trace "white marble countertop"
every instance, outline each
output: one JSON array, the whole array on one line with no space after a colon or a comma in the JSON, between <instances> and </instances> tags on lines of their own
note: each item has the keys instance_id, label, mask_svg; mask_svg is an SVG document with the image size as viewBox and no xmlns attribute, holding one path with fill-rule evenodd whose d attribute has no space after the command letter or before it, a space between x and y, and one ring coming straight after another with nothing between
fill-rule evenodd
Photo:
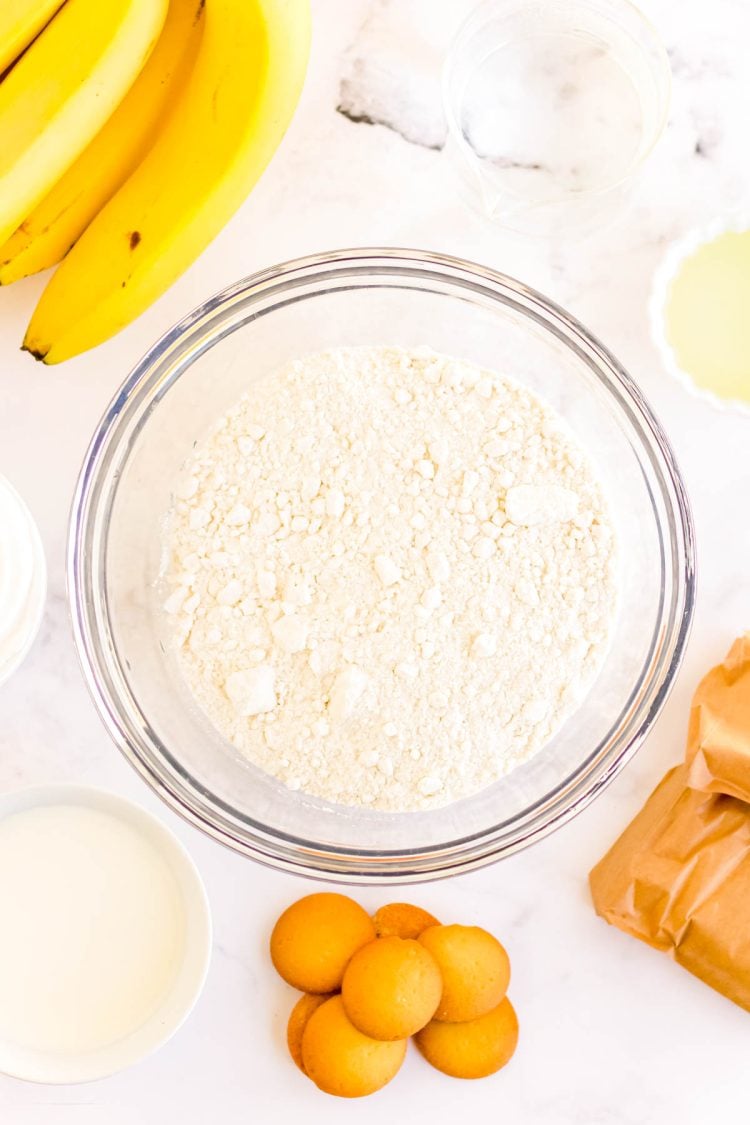
<instances>
[{"instance_id":1,"label":"white marble countertop","mask_svg":"<svg viewBox=\"0 0 750 1125\"><path fill-rule=\"evenodd\" d=\"M413 1051L397 1081L375 1098L356 1103L358 1121L454 1122L459 1115L533 1125L680 1125L748 1116L750 1017L663 957L605 925L593 915L585 875L682 750L690 695L698 679L750 620L750 420L716 411L692 397L663 373L647 334L646 301L650 277L666 243L691 225L746 202L750 191L746 112L750 91L746 58L750 8L744 0L683 1L643 0L670 50L675 82L672 122L643 175L639 202L617 226L564 250L524 244L485 224L455 201L436 143L435 74L443 37L471 0L314 0L315 40L308 82L296 119L268 174L224 232L162 300L114 341L61 368L47 370L16 349L42 282L34 278L0 294L0 468L23 493L39 521L49 561L50 595L41 635L24 667L0 692L0 789L61 780L102 785L156 811L187 845L203 873L214 912L216 942L208 983L191 1019L166 1047L131 1071L77 1089L36 1087L0 1077L0 1118L11 1125L249 1122L349 1120L354 1106L317 1094L290 1065L282 1040L292 993L271 972L265 951L269 927L280 908L311 885L264 869L228 852L168 813L109 743L86 692L74 655L65 602L63 552L69 501L90 432L117 385L151 342L198 301L242 275L293 256L342 246L384 244L434 248L479 260L519 277L560 302L605 340L640 383L674 443L693 501L700 555L698 608L688 652L675 689L651 736L637 758L595 804L552 838L484 872L414 889L410 895L441 917L476 921L502 936L513 961L512 995L523 1025L520 1049L508 1069L487 1082L459 1083L432 1072ZM336 110L342 99L354 115L382 116L389 126L355 123ZM370 890L357 895L368 906L385 900L388 892Z\"/></svg>"}]
</instances>

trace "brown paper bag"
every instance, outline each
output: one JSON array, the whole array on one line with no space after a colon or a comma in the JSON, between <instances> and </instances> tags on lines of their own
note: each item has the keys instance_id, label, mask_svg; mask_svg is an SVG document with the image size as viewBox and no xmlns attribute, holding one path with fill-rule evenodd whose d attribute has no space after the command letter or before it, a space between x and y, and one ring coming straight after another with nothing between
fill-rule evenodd
<instances>
[{"instance_id":1,"label":"brown paper bag","mask_svg":"<svg viewBox=\"0 0 750 1125\"><path fill-rule=\"evenodd\" d=\"M609 922L670 955L693 974L746 1009L750 1010L750 806L730 796L707 794L686 788L687 767L681 766L669 771L637 816L589 876L596 911Z\"/></svg>"},{"instance_id":2,"label":"brown paper bag","mask_svg":"<svg viewBox=\"0 0 750 1125\"><path fill-rule=\"evenodd\" d=\"M689 767L687 782L691 787L714 793L725 793L750 803L750 632L735 642L724 662L711 670L700 683L694 695L690 717L686 758Z\"/></svg>"}]
</instances>

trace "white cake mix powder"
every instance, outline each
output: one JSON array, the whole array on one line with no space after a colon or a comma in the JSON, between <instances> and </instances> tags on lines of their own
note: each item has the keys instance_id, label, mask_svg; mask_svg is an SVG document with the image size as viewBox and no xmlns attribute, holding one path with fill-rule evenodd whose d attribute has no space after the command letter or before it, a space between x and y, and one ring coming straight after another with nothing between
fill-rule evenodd
<instances>
[{"instance_id":1,"label":"white cake mix powder","mask_svg":"<svg viewBox=\"0 0 750 1125\"><path fill-rule=\"evenodd\" d=\"M195 699L221 733L250 760L291 787L333 802L393 811L433 808L463 798L494 782L543 746L582 700L603 662L616 609L615 543L605 503L589 461L561 420L529 390L505 377L421 348L369 347L309 355L256 386L225 415L193 452L177 487L167 530L167 613L181 671Z\"/></svg>"}]
</instances>

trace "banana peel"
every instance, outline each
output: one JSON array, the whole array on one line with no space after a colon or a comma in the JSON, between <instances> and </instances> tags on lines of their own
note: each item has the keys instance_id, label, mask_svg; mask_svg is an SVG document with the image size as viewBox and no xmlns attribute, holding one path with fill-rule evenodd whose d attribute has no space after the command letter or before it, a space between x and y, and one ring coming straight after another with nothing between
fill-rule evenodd
<instances>
[{"instance_id":1,"label":"banana peel","mask_svg":"<svg viewBox=\"0 0 750 1125\"><path fill-rule=\"evenodd\" d=\"M193 261L237 210L268 164L294 113L303 85L310 44L310 0L206 0L204 33L192 75L171 115L142 163L99 213L58 268L41 297L26 334L24 348L48 364L58 363L104 342L142 313Z\"/></svg>"},{"instance_id":2,"label":"banana peel","mask_svg":"<svg viewBox=\"0 0 750 1125\"><path fill-rule=\"evenodd\" d=\"M0 285L5 285L58 264L96 215L139 164L154 141L192 71L202 35L205 0L170 0L164 27L152 52L133 85L108 121L55 185L0 249Z\"/></svg>"},{"instance_id":3,"label":"banana peel","mask_svg":"<svg viewBox=\"0 0 750 1125\"><path fill-rule=\"evenodd\" d=\"M160 33L168 9L166 0L68 0L0 83L0 244L5 241L94 137L132 85Z\"/></svg>"}]
</instances>

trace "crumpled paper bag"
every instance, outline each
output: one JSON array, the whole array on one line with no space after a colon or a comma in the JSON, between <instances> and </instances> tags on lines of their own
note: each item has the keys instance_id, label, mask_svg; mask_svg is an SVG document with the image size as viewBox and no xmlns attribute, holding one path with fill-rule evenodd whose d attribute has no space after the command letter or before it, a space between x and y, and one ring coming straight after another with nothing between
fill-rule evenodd
<instances>
[{"instance_id":1,"label":"crumpled paper bag","mask_svg":"<svg viewBox=\"0 0 750 1125\"><path fill-rule=\"evenodd\" d=\"M686 757L688 765L687 783L693 788L715 793L725 793L750 803L750 632L736 640L723 663L712 669L701 682L694 694L690 717Z\"/></svg>"},{"instance_id":2,"label":"crumpled paper bag","mask_svg":"<svg viewBox=\"0 0 750 1125\"><path fill-rule=\"evenodd\" d=\"M688 767L680 766L668 772L634 820L590 874L590 885L597 913L616 926L668 954L697 977L744 1008L750 1011L750 806L734 797L697 791L686 787Z\"/></svg>"}]
</instances>

